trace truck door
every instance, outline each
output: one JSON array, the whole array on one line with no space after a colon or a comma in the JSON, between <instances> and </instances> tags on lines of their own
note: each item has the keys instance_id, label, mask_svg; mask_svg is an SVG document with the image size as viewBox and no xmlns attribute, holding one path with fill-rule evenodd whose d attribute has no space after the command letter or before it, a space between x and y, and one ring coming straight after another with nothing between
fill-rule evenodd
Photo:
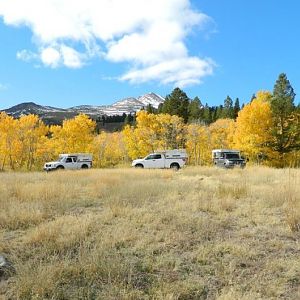
<instances>
[{"instance_id":1,"label":"truck door","mask_svg":"<svg viewBox=\"0 0 300 300\"><path fill-rule=\"evenodd\" d=\"M224 167L225 159L225 153L221 152L218 160L217 161L217 166L222 167Z\"/></svg>"},{"instance_id":2,"label":"truck door","mask_svg":"<svg viewBox=\"0 0 300 300\"><path fill-rule=\"evenodd\" d=\"M74 157L67 157L65 163L66 170L67 169L76 169L77 166L76 161L76 157L74 160Z\"/></svg>"},{"instance_id":3,"label":"truck door","mask_svg":"<svg viewBox=\"0 0 300 300\"><path fill-rule=\"evenodd\" d=\"M145 158L144 165L145 168L164 168L164 163L165 159L164 158L161 154L152 154Z\"/></svg>"},{"instance_id":4,"label":"truck door","mask_svg":"<svg viewBox=\"0 0 300 300\"><path fill-rule=\"evenodd\" d=\"M153 163L153 168L164 168L165 166L165 157L161 154L155 154L153 160L152 159Z\"/></svg>"}]
</instances>

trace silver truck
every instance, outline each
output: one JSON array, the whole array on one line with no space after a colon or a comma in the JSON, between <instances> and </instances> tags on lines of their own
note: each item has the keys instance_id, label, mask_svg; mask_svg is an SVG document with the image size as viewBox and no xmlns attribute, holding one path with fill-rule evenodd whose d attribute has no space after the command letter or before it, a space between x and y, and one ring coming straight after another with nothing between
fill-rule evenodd
<instances>
[{"instance_id":1,"label":"silver truck","mask_svg":"<svg viewBox=\"0 0 300 300\"><path fill-rule=\"evenodd\" d=\"M132 167L139 168L160 169L169 168L177 170L181 168L186 164L188 156L187 155L186 150L182 149L175 149L173 150L158 150L144 157L146 158L133 160L132 165Z\"/></svg>"},{"instance_id":2,"label":"silver truck","mask_svg":"<svg viewBox=\"0 0 300 300\"><path fill-rule=\"evenodd\" d=\"M72 153L70 154L61 154L59 155L59 159L57 161L47 162L44 165L44 170L48 172L48 171L57 170L67 169L70 170L83 169L87 169L92 167L92 156L91 154L81 153Z\"/></svg>"},{"instance_id":3,"label":"silver truck","mask_svg":"<svg viewBox=\"0 0 300 300\"><path fill-rule=\"evenodd\" d=\"M227 168L232 168L236 167L243 168L246 166L246 161L241 155L239 150L223 149L216 149L212 151L212 160L214 165L218 167Z\"/></svg>"}]
</instances>

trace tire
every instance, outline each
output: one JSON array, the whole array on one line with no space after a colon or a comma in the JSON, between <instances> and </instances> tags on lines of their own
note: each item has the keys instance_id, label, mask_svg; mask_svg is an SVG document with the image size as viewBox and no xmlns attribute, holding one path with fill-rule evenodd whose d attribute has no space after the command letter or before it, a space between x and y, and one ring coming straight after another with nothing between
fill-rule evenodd
<instances>
[{"instance_id":1,"label":"tire","mask_svg":"<svg viewBox=\"0 0 300 300\"><path fill-rule=\"evenodd\" d=\"M180 168L179 164L175 163L172 163L170 167L170 169L172 169L176 171L178 171Z\"/></svg>"},{"instance_id":2,"label":"tire","mask_svg":"<svg viewBox=\"0 0 300 300\"><path fill-rule=\"evenodd\" d=\"M65 169L64 166L60 165L55 169L57 170L61 170Z\"/></svg>"},{"instance_id":3,"label":"tire","mask_svg":"<svg viewBox=\"0 0 300 300\"><path fill-rule=\"evenodd\" d=\"M81 169L88 169L88 165L84 164L81 166Z\"/></svg>"},{"instance_id":4,"label":"tire","mask_svg":"<svg viewBox=\"0 0 300 300\"><path fill-rule=\"evenodd\" d=\"M145 167L141 164L137 164L136 166L135 164L135 168L142 169Z\"/></svg>"}]
</instances>

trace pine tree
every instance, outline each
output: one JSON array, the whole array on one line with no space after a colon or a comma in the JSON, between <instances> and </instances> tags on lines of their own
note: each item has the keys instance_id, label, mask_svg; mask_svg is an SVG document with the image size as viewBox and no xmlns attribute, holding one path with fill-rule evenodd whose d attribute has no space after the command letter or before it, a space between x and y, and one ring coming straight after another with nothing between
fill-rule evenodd
<instances>
[{"instance_id":1,"label":"pine tree","mask_svg":"<svg viewBox=\"0 0 300 300\"><path fill-rule=\"evenodd\" d=\"M239 98L236 98L233 109L234 113L234 119L236 119L238 115L239 110L240 112L240 107Z\"/></svg>"},{"instance_id":2,"label":"pine tree","mask_svg":"<svg viewBox=\"0 0 300 300\"><path fill-rule=\"evenodd\" d=\"M150 104L148 104L146 108L146 111L151 114L156 113L156 109Z\"/></svg>"},{"instance_id":3,"label":"pine tree","mask_svg":"<svg viewBox=\"0 0 300 300\"><path fill-rule=\"evenodd\" d=\"M126 115L124 122L124 127L131 124L130 119L130 115Z\"/></svg>"},{"instance_id":4,"label":"pine tree","mask_svg":"<svg viewBox=\"0 0 300 300\"><path fill-rule=\"evenodd\" d=\"M284 155L294 150L300 149L300 134L299 115L296 111L295 104L294 106L295 93L288 79L287 78L286 74L283 73L279 75L274 87L273 94L271 101L271 106L273 121L273 128L272 133L273 139L270 144L274 150L278 152L281 162L281 166L285 165L284 164Z\"/></svg>"},{"instance_id":5,"label":"pine tree","mask_svg":"<svg viewBox=\"0 0 300 300\"><path fill-rule=\"evenodd\" d=\"M188 119L188 115L189 99L185 92L178 88L175 88L170 95L167 96L164 102L162 109L162 113L166 113L171 115L175 115L179 116L183 118L186 123Z\"/></svg>"},{"instance_id":6,"label":"pine tree","mask_svg":"<svg viewBox=\"0 0 300 300\"><path fill-rule=\"evenodd\" d=\"M211 117L211 123L216 121L218 118L217 114L219 113L218 107L213 106L209 108Z\"/></svg>"},{"instance_id":7,"label":"pine tree","mask_svg":"<svg viewBox=\"0 0 300 300\"><path fill-rule=\"evenodd\" d=\"M283 74L280 74L278 79L275 84L273 92L273 96L271 102L272 113L281 118L285 118L291 114L294 111L295 107L294 103L295 95L296 95L288 79L287 78L286 74L282 73Z\"/></svg>"},{"instance_id":8,"label":"pine tree","mask_svg":"<svg viewBox=\"0 0 300 300\"><path fill-rule=\"evenodd\" d=\"M223 105L218 105L220 106L216 107L215 112L215 119L214 117L213 121L218 121L216 120L223 118L227 118L224 116L225 114L224 110Z\"/></svg>"},{"instance_id":9,"label":"pine tree","mask_svg":"<svg viewBox=\"0 0 300 300\"><path fill-rule=\"evenodd\" d=\"M228 95L224 101L224 107L222 115L222 118L229 118L233 119L234 118L234 114L233 101Z\"/></svg>"},{"instance_id":10,"label":"pine tree","mask_svg":"<svg viewBox=\"0 0 300 300\"><path fill-rule=\"evenodd\" d=\"M210 124L212 121L212 115L211 110L207 103L206 104L203 110L203 120L205 124Z\"/></svg>"},{"instance_id":11,"label":"pine tree","mask_svg":"<svg viewBox=\"0 0 300 300\"><path fill-rule=\"evenodd\" d=\"M202 105L202 104L199 98L197 97L195 97L189 104L188 108L188 112L189 116L188 115L189 121L195 121L200 119L201 118L201 114L202 110L201 111Z\"/></svg>"},{"instance_id":12,"label":"pine tree","mask_svg":"<svg viewBox=\"0 0 300 300\"><path fill-rule=\"evenodd\" d=\"M160 103L158 107L158 114L161 114L162 112L163 107L163 103Z\"/></svg>"}]
</instances>

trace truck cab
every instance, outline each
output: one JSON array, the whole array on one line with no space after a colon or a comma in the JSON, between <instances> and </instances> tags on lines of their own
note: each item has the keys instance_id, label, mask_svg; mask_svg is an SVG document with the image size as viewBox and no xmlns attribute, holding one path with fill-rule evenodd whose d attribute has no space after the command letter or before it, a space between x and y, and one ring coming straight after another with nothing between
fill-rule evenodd
<instances>
[{"instance_id":1,"label":"truck cab","mask_svg":"<svg viewBox=\"0 0 300 300\"><path fill-rule=\"evenodd\" d=\"M175 169L177 170L181 168L186 164L187 158L187 154L185 150L183 149L176 149L172 150L158 150L144 157L146 158L133 160L132 165L134 167L138 168L159 169L170 168Z\"/></svg>"},{"instance_id":2,"label":"truck cab","mask_svg":"<svg viewBox=\"0 0 300 300\"><path fill-rule=\"evenodd\" d=\"M232 168L236 167L243 168L246 166L246 161L241 155L239 150L223 149L216 149L212 151L212 160L214 165L218 167L227 168Z\"/></svg>"},{"instance_id":3,"label":"truck cab","mask_svg":"<svg viewBox=\"0 0 300 300\"><path fill-rule=\"evenodd\" d=\"M59 159L57 161L47 162L44 165L44 170L48 172L49 171L63 169L73 170L80 169L87 169L92 167L92 156L91 154L79 153L76 153L72 154L61 154L59 155Z\"/></svg>"}]
</instances>

